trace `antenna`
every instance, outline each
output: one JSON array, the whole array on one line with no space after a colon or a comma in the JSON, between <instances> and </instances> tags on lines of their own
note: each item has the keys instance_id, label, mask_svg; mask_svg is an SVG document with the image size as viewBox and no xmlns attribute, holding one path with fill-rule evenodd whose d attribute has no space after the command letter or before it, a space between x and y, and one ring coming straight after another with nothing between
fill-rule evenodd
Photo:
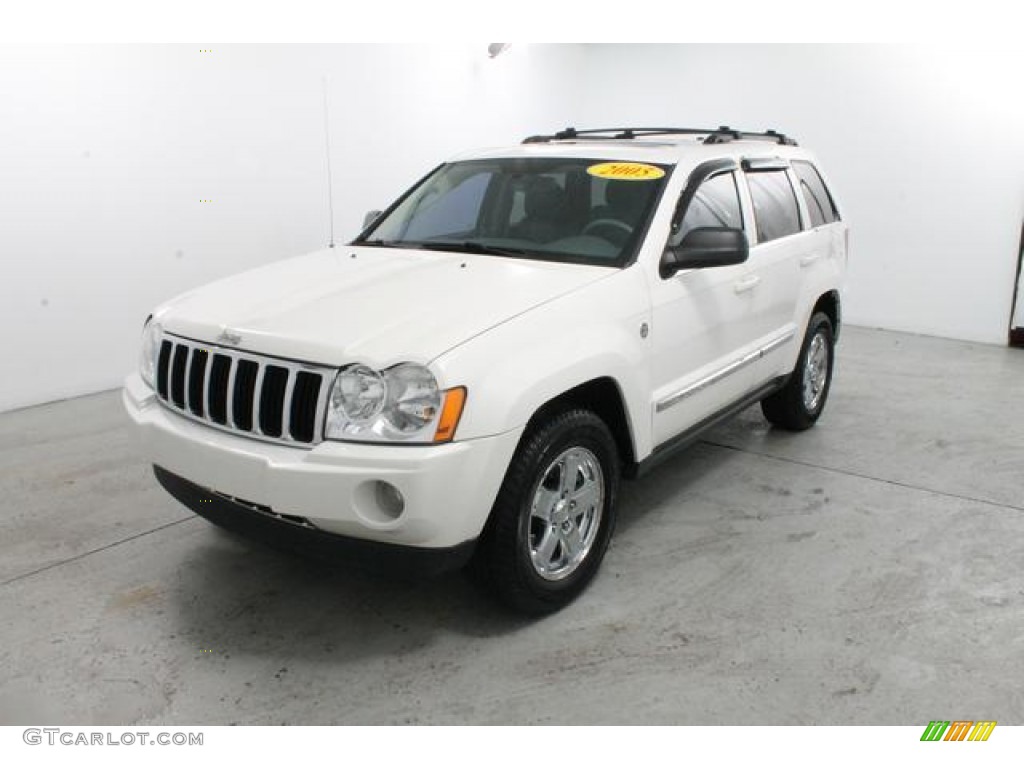
<instances>
[{"instance_id":1,"label":"antenna","mask_svg":"<svg viewBox=\"0 0 1024 768\"><path fill-rule=\"evenodd\" d=\"M333 177L331 167L331 159L330 136L328 102L328 80L325 75L322 80L324 119L327 183L328 202L330 221L330 237L329 248L335 248L334 227L333 198Z\"/></svg>"}]
</instances>

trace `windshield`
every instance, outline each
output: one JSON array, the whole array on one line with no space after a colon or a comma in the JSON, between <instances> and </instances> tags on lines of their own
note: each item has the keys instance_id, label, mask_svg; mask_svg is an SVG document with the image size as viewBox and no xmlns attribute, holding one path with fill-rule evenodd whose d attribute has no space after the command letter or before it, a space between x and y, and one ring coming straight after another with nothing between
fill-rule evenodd
<instances>
[{"instance_id":1,"label":"windshield","mask_svg":"<svg viewBox=\"0 0 1024 768\"><path fill-rule=\"evenodd\" d=\"M443 165L421 182L354 242L360 245L419 248L622 267L634 257L667 177L668 166L576 158L506 158L457 162Z\"/></svg>"}]
</instances>

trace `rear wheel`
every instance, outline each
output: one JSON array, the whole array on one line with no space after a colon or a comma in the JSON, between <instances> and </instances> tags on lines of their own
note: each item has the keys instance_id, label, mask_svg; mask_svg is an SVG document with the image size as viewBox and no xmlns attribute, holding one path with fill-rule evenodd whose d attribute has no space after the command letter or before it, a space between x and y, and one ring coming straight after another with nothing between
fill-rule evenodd
<instances>
[{"instance_id":1,"label":"rear wheel","mask_svg":"<svg viewBox=\"0 0 1024 768\"><path fill-rule=\"evenodd\" d=\"M509 467L474 560L474 568L497 598L519 611L536 615L551 612L571 602L593 578L605 553L614 526L615 504L620 470L616 444L610 430L598 416L588 410L574 409L562 412L526 435Z\"/></svg>"},{"instance_id":2,"label":"rear wheel","mask_svg":"<svg viewBox=\"0 0 1024 768\"><path fill-rule=\"evenodd\" d=\"M795 368L784 387L761 402L763 414L774 426L794 431L803 431L814 425L824 408L830 388L834 361L834 335L831 321L826 314L819 312L812 315Z\"/></svg>"}]
</instances>

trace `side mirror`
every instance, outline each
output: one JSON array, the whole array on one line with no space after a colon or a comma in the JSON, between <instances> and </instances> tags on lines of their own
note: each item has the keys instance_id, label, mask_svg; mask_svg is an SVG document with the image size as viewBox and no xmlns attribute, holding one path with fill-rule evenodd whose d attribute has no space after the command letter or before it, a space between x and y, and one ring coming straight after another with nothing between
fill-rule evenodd
<instances>
[{"instance_id":1,"label":"side mirror","mask_svg":"<svg viewBox=\"0 0 1024 768\"><path fill-rule=\"evenodd\" d=\"M709 227L692 229L678 245L667 248L661 260L660 269L661 276L666 278L684 269L720 267L745 263L749 254L749 246L745 233L740 229Z\"/></svg>"},{"instance_id":2,"label":"side mirror","mask_svg":"<svg viewBox=\"0 0 1024 768\"><path fill-rule=\"evenodd\" d=\"M371 210L365 214L363 222L363 230L367 229L371 225L380 217L383 212L380 210Z\"/></svg>"}]
</instances>

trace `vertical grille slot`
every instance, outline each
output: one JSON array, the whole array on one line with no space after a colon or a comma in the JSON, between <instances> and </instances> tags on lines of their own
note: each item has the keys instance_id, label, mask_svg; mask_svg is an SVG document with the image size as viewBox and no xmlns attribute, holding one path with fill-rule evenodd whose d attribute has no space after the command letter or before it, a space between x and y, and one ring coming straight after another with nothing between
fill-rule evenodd
<instances>
[{"instance_id":1,"label":"vertical grille slot","mask_svg":"<svg viewBox=\"0 0 1024 768\"><path fill-rule=\"evenodd\" d=\"M259 364L250 360L239 359L236 364L236 371L233 394L233 412L232 417L236 428L245 431L253 431L253 412L256 380L259 372Z\"/></svg>"},{"instance_id":2,"label":"vertical grille slot","mask_svg":"<svg viewBox=\"0 0 1024 768\"><path fill-rule=\"evenodd\" d=\"M222 354L214 354L211 368L208 393L209 405L209 418L216 423L222 425L227 424L227 391L232 358Z\"/></svg>"},{"instance_id":3,"label":"vertical grille slot","mask_svg":"<svg viewBox=\"0 0 1024 768\"><path fill-rule=\"evenodd\" d=\"M201 417L204 415L204 386L209 353L206 349L193 349L188 385L188 398L189 410L194 414Z\"/></svg>"},{"instance_id":4,"label":"vertical grille slot","mask_svg":"<svg viewBox=\"0 0 1024 768\"><path fill-rule=\"evenodd\" d=\"M186 370L188 358L189 348L182 344L177 344L175 348L172 363L170 387L170 397L174 404L180 409L184 409L185 403L185 388Z\"/></svg>"},{"instance_id":5,"label":"vertical grille slot","mask_svg":"<svg viewBox=\"0 0 1024 768\"><path fill-rule=\"evenodd\" d=\"M260 396L259 421L259 428L263 434L273 437L280 437L282 433L282 422L284 411L284 399L289 374L288 369L275 365L269 364L264 367L264 374Z\"/></svg>"},{"instance_id":6,"label":"vertical grille slot","mask_svg":"<svg viewBox=\"0 0 1024 768\"><path fill-rule=\"evenodd\" d=\"M302 442L311 442L315 434L315 420L320 389L322 382L322 375L303 371L297 372L290 408L290 434L296 440Z\"/></svg>"},{"instance_id":7,"label":"vertical grille slot","mask_svg":"<svg viewBox=\"0 0 1024 768\"><path fill-rule=\"evenodd\" d=\"M163 340L161 346L158 360L157 383L157 387L158 393L163 400L168 399L168 386L171 355L173 344L170 340Z\"/></svg>"},{"instance_id":8,"label":"vertical grille slot","mask_svg":"<svg viewBox=\"0 0 1024 768\"><path fill-rule=\"evenodd\" d=\"M319 366L230 350L169 335L162 340L157 360L156 389L160 399L182 414L229 431L242 432L283 443L308 445L319 441L322 433L317 419L323 417L325 386L334 370Z\"/></svg>"}]
</instances>

